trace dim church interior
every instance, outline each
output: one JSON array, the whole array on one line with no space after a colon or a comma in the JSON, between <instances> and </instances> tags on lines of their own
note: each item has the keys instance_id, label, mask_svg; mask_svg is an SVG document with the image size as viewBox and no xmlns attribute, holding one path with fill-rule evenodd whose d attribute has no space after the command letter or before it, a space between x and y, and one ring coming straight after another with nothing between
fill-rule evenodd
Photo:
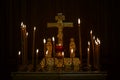
<instances>
[{"instance_id":1,"label":"dim church interior","mask_svg":"<svg viewBox=\"0 0 120 80\"><path fill-rule=\"evenodd\" d=\"M1 43L2 48L1 49L1 58L0 56L2 66L1 70L3 70L2 73L3 73L1 77L7 78L6 75L9 75L8 79L9 78L17 79L32 79L48 79L48 78L52 80L57 79L55 80L62 79L69 79L73 80L77 79L99 79L97 78L103 79L107 76L109 72L111 73L113 60L114 59L110 57L114 54L113 47L115 46L116 40L112 34L111 32L112 30L110 23L109 17L111 16L111 12L110 9L112 9L111 3L107 1L108 0L101 2L103 1L98 0L98 2L94 0L92 1L88 1L86 4L86 1L69 1L70 6L64 6L69 2L65 1L52 1L54 2L48 1L48 3L47 3L43 1L41 2L38 0L33 1L31 0L30 1L26 0L18 0L18 2L13 0L12 2L10 1L9 0L7 4L4 0L5 5L4 6L3 13L1 17L3 26L7 26L5 27L1 27L4 29L1 29L2 35L3 38L1 38L3 43ZM55 22L54 17L59 11L63 12L63 16L65 14L65 21L63 17L62 16L63 22L64 20L65 24L60 22L52 23L48 23L49 21L54 22ZM74 51L74 48L70 48L70 40L74 42L75 42L75 46L71 46L76 48ZM63 30L63 34L61 30L59 27L58 29L58 23L60 27L62 23L65 27ZM52 46L52 47L52 51L48 51L51 47L48 43L50 39ZM34 31L35 29L35 44L33 40ZM76 22L80 16L80 25ZM100 54L99 58L97 54L92 55L95 53L99 53ZM21 44L22 40L26 43L25 44ZM100 60L100 64L98 64L98 57ZM79 36L80 36L80 32L79 31L81 28L81 38ZM24 25L23 23L20 27L21 21L23 21ZM48 49L44 48L44 46L48 46ZM59 54L60 55L54 55L55 52ZM71 21L70 23L66 23L66 21ZM26 28L26 32L24 32L24 28ZM80 44L82 48L82 50L80 50ZM82 58L80 52L80 51L82 51ZM39 63L39 66L34 64ZM29 38L26 40L25 36ZM9 46L5 46L4 43L8 45ZM96 44L99 44L97 47L96 49ZM40 12L42 8L43 12ZM36 26L34 30L34 25L36 25ZM57 27L55 28L51 28L49 27ZM95 38L93 37L94 35L95 33ZM42 41L44 39L45 43ZM56 43L53 45L54 41ZM63 37L63 40L60 38ZM36 46L33 46L34 43ZM90 56L88 55L86 54L90 54ZM21 64L21 66L17 66ZM87 66L90 65L91 63L91 66ZM25 53L25 55L22 54ZM56 5L51 5L54 4ZM85 4L87 5L82 5ZM90 5L93 4L92 6ZM47 28L46 26L47 23ZM100 53L99 51L100 48ZM35 55L32 54L34 53ZM55 66L54 64L55 61ZM100 40L100 44L99 43Z\"/></svg>"}]
</instances>

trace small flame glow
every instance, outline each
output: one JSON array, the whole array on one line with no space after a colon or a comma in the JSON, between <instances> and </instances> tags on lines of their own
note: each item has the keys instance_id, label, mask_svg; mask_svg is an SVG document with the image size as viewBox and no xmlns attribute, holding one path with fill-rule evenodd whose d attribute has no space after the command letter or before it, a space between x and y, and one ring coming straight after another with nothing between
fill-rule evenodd
<instances>
[{"instance_id":1,"label":"small flame glow","mask_svg":"<svg viewBox=\"0 0 120 80\"><path fill-rule=\"evenodd\" d=\"M62 56L64 56L64 52L62 52Z\"/></svg>"},{"instance_id":2,"label":"small flame glow","mask_svg":"<svg viewBox=\"0 0 120 80\"><path fill-rule=\"evenodd\" d=\"M98 43L95 39L95 44L98 45Z\"/></svg>"},{"instance_id":3,"label":"small flame glow","mask_svg":"<svg viewBox=\"0 0 120 80\"><path fill-rule=\"evenodd\" d=\"M34 27L34 32L36 29L36 27Z\"/></svg>"},{"instance_id":4,"label":"small flame glow","mask_svg":"<svg viewBox=\"0 0 120 80\"><path fill-rule=\"evenodd\" d=\"M48 55L48 49L46 52L46 55Z\"/></svg>"},{"instance_id":5,"label":"small flame glow","mask_svg":"<svg viewBox=\"0 0 120 80\"><path fill-rule=\"evenodd\" d=\"M100 43L100 41L97 37L97 41L99 45Z\"/></svg>"},{"instance_id":6,"label":"small flame glow","mask_svg":"<svg viewBox=\"0 0 120 80\"><path fill-rule=\"evenodd\" d=\"M92 34L92 30L90 30L90 34Z\"/></svg>"},{"instance_id":7,"label":"small flame glow","mask_svg":"<svg viewBox=\"0 0 120 80\"><path fill-rule=\"evenodd\" d=\"M57 45L61 46L63 44L60 43Z\"/></svg>"},{"instance_id":8,"label":"small flame glow","mask_svg":"<svg viewBox=\"0 0 120 80\"><path fill-rule=\"evenodd\" d=\"M26 36L28 36L28 32L26 32Z\"/></svg>"},{"instance_id":9,"label":"small flame glow","mask_svg":"<svg viewBox=\"0 0 120 80\"><path fill-rule=\"evenodd\" d=\"M56 38L52 37L52 41L55 41L55 39Z\"/></svg>"},{"instance_id":10,"label":"small flame glow","mask_svg":"<svg viewBox=\"0 0 120 80\"><path fill-rule=\"evenodd\" d=\"M80 18L78 18L78 24L80 24Z\"/></svg>"},{"instance_id":11,"label":"small flame glow","mask_svg":"<svg viewBox=\"0 0 120 80\"><path fill-rule=\"evenodd\" d=\"M73 49L71 49L71 53L73 53Z\"/></svg>"},{"instance_id":12,"label":"small flame glow","mask_svg":"<svg viewBox=\"0 0 120 80\"><path fill-rule=\"evenodd\" d=\"M39 49L36 49L36 53L40 52L39 51Z\"/></svg>"},{"instance_id":13,"label":"small flame glow","mask_svg":"<svg viewBox=\"0 0 120 80\"><path fill-rule=\"evenodd\" d=\"M90 51L89 47L88 49L87 47L87 51Z\"/></svg>"},{"instance_id":14,"label":"small flame glow","mask_svg":"<svg viewBox=\"0 0 120 80\"><path fill-rule=\"evenodd\" d=\"M45 44L46 43L46 39L43 39L43 43Z\"/></svg>"},{"instance_id":15,"label":"small flame glow","mask_svg":"<svg viewBox=\"0 0 120 80\"><path fill-rule=\"evenodd\" d=\"M26 25L24 25L24 28L26 28Z\"/></svg>"},{"instance_id":16,"label":"small flame glow","mask_svg":"<svg viewBox=\"0 0 120 80\"><path fill-rule=\"evenodd\" d=\"M21 24L22 27L24 25L22 21Z\"/></svg>"},{"instance_id":17,"label":"small flame glow","mask_svg":"<svg viewBox=\"0 0 120 80\"><path fill-rule=\"evenodd\" d=\"M95 40L95 36L93 36L93 40Z\"/></svg>"},{"instance_id":18,"label":"small flame glow","mask_svg":"<svg viewBox=\"0 0 120 80\"><path fill-rule=\"evenodd\" d=\"M18 55L21 55L21 51L20 52L19 50Z\"/></svg>"},{"instance_id":19,"label":"small flame glow","mask_svg":"<svg viewBox=\"0 0 120 80\"><path fill-rule=\"evenodd\" d=\"M90 45L90 41L88 41L88 45Z\"/></svg>"}]
</instances>

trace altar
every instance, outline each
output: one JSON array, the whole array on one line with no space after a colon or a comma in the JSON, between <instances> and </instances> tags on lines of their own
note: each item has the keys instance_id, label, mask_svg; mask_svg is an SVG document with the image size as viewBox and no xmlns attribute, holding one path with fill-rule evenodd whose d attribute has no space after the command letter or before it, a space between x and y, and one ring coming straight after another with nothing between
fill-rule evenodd
<instances>
[{"instance_id":1,"label":"altar","mask_svg":"<svg viewBox=\"0 0 120 80\"><path fill-rule=\"evenodd\" d=\"M28 64L28 60L27 43L27 38L28 34L26 30L26 25L24 25L22 21L21 26L21 38L22 42L21 47L21 51L18 52L18 71L16 72L12 72L11 77L12 75L13 80L40 80L38 79L43 80L69 80L67 79L74 80L96 80L105 80L107 76L107 73L102 71L100 71L99 59L100 41L98 38L94 39L96 38L92 35L92 31L90 31L90 36L91 38L89 42L88 40L88 45L86 50L87 54L84 58L83 55L82 48L81 44L82 44L81 40L80 19L78 19L78 25L79 37L78 35L79 43L79 49L76 46L76 42L77 43L74 37L69 38L69 43L68 47L69 51L65 52L66 49L65 48L63 42L63 28L66 27L74 27L72 22L63 22L64 19L65 21L65 16L60 13L59 12L57 16L55 16L55 21L56 19L57 23L47 23L47 28L56 27L58 28L58 33L56 37L48 37L46 40L44 37L43 42L43 50L41 50L43 54L43 56L40 60L39 55L41 55L41 54L37 48L35 51L35 35L36 27L34 27L33 36L32 54L32 58ZM66 57L65 54L69 54L69 57ZM76 52L76 48L77 49L80 51L78 52ZM79 54L79 57L76 56L76 54ZM83 60L87 60L86 61L84 64ZM92 57L94 59L91 59L91 55ZM57 40L56 38L57 36ZM92 69L93 68L95 69Z\"/></svg>"}]
</instances>

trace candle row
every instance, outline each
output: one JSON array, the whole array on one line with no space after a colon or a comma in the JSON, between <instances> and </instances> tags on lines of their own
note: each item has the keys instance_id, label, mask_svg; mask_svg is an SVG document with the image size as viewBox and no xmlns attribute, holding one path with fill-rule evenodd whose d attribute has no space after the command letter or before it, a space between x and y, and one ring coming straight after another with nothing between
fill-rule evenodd
<instances>
[{"instance_id":1,"label":"candle row","mask_svg":"<svg viewBox=\"0 0 120 80\"><path fill-rule=\"evenodd\" d=\"M90 54L94 55L93 56L93 67L97 69L99 69L99 61L100 53L99 55L100 51L100 41L97 37L95 40L95 36L92 35L92 30L90 30L90 35L91 39L92 40L88 41L87 54L87 65L90 66ZM91 47L90 45L91 42Z\"/></svg>"}]
</instances>

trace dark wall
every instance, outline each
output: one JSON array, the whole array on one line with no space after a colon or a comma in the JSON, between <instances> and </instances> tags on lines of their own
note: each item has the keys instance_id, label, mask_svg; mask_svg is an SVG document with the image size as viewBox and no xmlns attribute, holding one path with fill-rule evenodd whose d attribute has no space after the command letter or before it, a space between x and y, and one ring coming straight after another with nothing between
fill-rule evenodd
<instances>
[{"instance_id":1,"label":"dark wall","mask_svg":"<svg viewBox=\"0 0 120 80\"><path fill-rule=\"evenodd\" d=\"M101 63L104 67L106 69L107 65L112 63L108 61L110 54L109 48L111 50L110 45L111 29L111 12L113 3L111 1L107 0L59 0L42 0L44 1L38 0L6 0L1 3L1 9L2 13L1 18L2 27L0 30L2 38L0 39L2 40L1 45L1 56L0 60L2 65L8 65L4 67L7 71L11 72L12 71L16 71L17 54L20 49L21 46L20 41L20 25L22 20L23 22L23 23L27 25L27 30L29 33L29 42L28 40L29 45L28 50L29 48L29 54L31 54L32 44L32 35L33 27L35 26L37 27L36 36L36 48L40 49L41 54L43 54L43 44L42 39L45 38L52 37L53 35L56 36L57 34L57 30L56 28L52 29L48 29L47 27L47 23L50 22L55 22L55 16L56 16L58 12L62 12L65 16L66 17L65 22L73 22L75 27L71 28L64 28L64 43L66 48L67 50L68 49L69 39L72 37L74 37L76 41L77 48L78 49L78 32L77 20L78 16L81 20L81 24L82 46L83 55L87 54L86 53L87 41L90 40L89 33L91 29L93 30L93 34L99 37L101 41ZM66 52L65 56L69 58L69 55L66 49ZM76 56L79 57L79 52L77 49L77 52ZM39 56L43 58L43 55Z\"/></svg>"}]
</instances>

